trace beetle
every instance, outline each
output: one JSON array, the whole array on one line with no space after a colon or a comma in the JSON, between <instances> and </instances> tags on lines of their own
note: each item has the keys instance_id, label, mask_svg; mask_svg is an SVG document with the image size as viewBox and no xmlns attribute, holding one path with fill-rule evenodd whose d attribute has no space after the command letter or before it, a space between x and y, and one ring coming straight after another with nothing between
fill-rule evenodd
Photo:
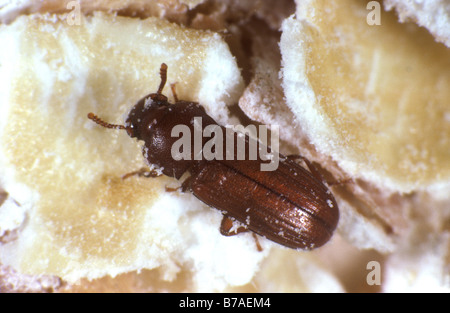
<instances>
[{"instance_id":1,"label":"beetle","mask_svg":"<svg viewBox=\"0 0 450 313\"><path fill-rule=\"evenodd\" d=\"M224 216L220 228L221 234L228 236L245 231L251 231L286 247L296 249L310 250L322 246L331 238L339 219L339 210L335 199L317 169L306 158L297 155L291 156L279 155L280 161L275 171L261 171L260 165L265 162L260 158L249 160L247 151L245 160L214 159L210 160L193 158L176 160L172 157L171 149L177 138L173 137L171 130L177 125L184 125L194 131L193 118L202 117L202 128L214 125L226 131L223 126L218 125L199 103L179 100L172 85L172 90L175 103L170 103L162 91L167 81L167 65L163 63L160 68L161 83L156 93L151 93L139 100L130 111L124 125L109 124L91 112L87 117L103 127L122 129L131 137L144 142L143 153L147 163L152 170L143 170L130 173L154 177L163 174L180 180L181 176L187 172L191 175L180 184L183 192L190 191L199 199L208 205L222 211ZM299 165L297 159L302 159L306 167ZM237 229L233 221L237 221L240 225ZM247 145L250 139L245 135ZM242 137L234 133L235 138Z\"/></svg>"}]
</instances>

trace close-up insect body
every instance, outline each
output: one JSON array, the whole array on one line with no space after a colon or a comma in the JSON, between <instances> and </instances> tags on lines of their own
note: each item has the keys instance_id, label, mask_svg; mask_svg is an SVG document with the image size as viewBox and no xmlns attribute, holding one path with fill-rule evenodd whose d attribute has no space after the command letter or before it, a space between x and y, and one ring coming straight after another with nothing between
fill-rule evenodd
<instances>
[{"instance_id":1,"label":"close-up insect body","mask_svg":"<svg viewBox=\"0 0 450 313\"><path fill-rule=\"evenodd\" d=\"M280 162L274 171L261 171L261 165L268 162L262 158L250 159L246 151L247 158L226 158L227 149L223 149L224 157L212 160L193 156L187 159L175 159L172 155L172 147L178 139L172 135L172 129L178 125L183 125L195 133L194 118L202 117L202 129L214 124L226 133L225 127L219 125L210 117L199 103L178 100L173 87L175 103L170 103L162 92L167 79L167 65L163 63L160 69L161 83L156 93L152 93L139 100L131 110L123 126L105 122L94 114L89 112L88 117L101 126L126 130L129 136L144 141L143 153L147 163L151 168L156 168L160 171L150 170L147 176L155 177L160 173L178 179L187 172L191 175L182 182L182 191L191 191L198 199L219 210L225 215L219 231L224 235L231 235L248 230L289 248L310 250L322 246L331 238L339 219L339 212L336 200L311 162L300 156L288 156L278 155ZM248 145L250 138L234 133L235 142L242 137ZM233 229L231 221L237 221L242 226L237 230ZM299 165L297 159L303 160L309 170ZM203 146L208 141L204 137ZM236 153L236 144L232 149ZM189 150L194 154L194 148Z\"/></svg>"}]
</instances>

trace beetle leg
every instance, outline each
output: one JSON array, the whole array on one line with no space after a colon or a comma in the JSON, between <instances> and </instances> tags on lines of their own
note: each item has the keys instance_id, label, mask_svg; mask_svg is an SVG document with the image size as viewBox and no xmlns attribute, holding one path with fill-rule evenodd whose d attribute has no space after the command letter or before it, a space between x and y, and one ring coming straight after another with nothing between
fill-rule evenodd
<instances>
[{"instance_id":1,"label":"beetle leg","mask_svg":"<svg viewBox=\"0 0 450 313\"><path fill-rule=\"evenodd\" d=\"M354 182L352 178L348 178L343 180L327 181L327 185L329 186L333 186L338 185L350 183Z\"/></svg>"},{"instance_id":2,"label":"beetle leg","mask_svg":"<svg viewBox=\"0 0 450 313\"><path fill-rule=\"evenodd\" d=\"M182 191L182 187L181 186L179 187L171 187L165 186L165 191L168 192L173 192Z\"/></svg>"},{"instance_id":3,"label":"beetle leg","mask_svg":"<svg viewBox=\"0 0 450 313\"><path fill-rule=\"evenodd\" d=\"M144 167L137 171L131 172L124 175L122 177L123 180L135 175L142 177L152 178L161 176L163 174L154 170L150 170L150 171L146 168ZM170 192L183 191L182 189L183 187L182 186L178 187L171 187L165 186L165 190L166 192Z\"/></svg>"},{"instance_id":4,"label":"beetle leg","mask_svg":"<svg viewBox=\"0 0 450 313\"><path fill-rule=\"evenodd\" d=\"M223 217L220 228L220 233L225 236L233 236L243 232L247 232L248 230L247 228L243 226L238 226L237 228L234 224L234 222L226 213Z\"/></svg>"},{"instance_id":5,"label":"beetle leg","mask_svg":"<svg viewBox=\"0 0 450 313\"><path fill-rule=\"evenodd\" d=\"M246 227L242 226L235 227L233 220L226 214L223 217L220 228L220 233L224 236L232 236L236 235L240 233L247 232L249 231ZM253 237L258 251L262 253L263 250L259 242L256 234L252 232Z\"/></svg>"},{"instance_id":6,"label":"beetle leg","mask_svg":"<svg viewBox=\"0 0 450 313\"><path fill-rule=\"evenodd\" d=\"M300 155L291 155L287 156L287 159L291 160L295 161L293 160L301 159L306 164L310 171L315 177L321 181L325 181L322 175L314 165L306 158Z\"/></svg>"},{"instance_id":7,"label":"beetle leg","mask_svg":"<svg viewBox=\"0 0 450 313\"><path fill-rule=\"evenodd\" d=\"M157 177L162 175L163 174L155 170L148 170L148 169L144 167L139 170L128 173L122 176L122 178L123 180L136 175L140 177Z\"/></svg>"},{"instance_id":8,"label":"beetle leg","mask_svg":"<svg viewBox=\"0 0 450 313\"><path fill-rule=\"evenodd\" d=\"M330 186L344 184L349 183L354 181L351 178L342 180L328 181L326 181L322 175L316 167L306 158L300 155L290 155L286 157L290 160L293 160L302 159L305 163L309 169L312 174L323 182L325 182Z\"/></svg>"},{"instance_id":9,"label":"beetle leg","mask_svg":"<svg viewBox=\"0 0 450 313\"><path fill-rule=\"evenodd\" d=\"M262 252L263 250L259 242L257 235L254 233L252 233L253 237L255 241L255 242L258 252Z\"/></svg>"},{"instance_id":10,"label":"beetle leg","mask_svg":"<svg viewBox=\"0 0 450 313\"><path fill-rule=\"evenodd\" d=\"M191 189L191 180L192 176L190 176L186 178L181 185L181 191L183 192L190 191Z\"/></svg>"},{"instance_id":11,"label":"beetle leg","mask_svg":"<svg viewBox=\"0 0 450 313\"><path fill-rule=\"evenodd\" d=\"M174 83L170 84L170 85L172 93L175 103L177 103L179 101L177 95L175 85L176 87L176 83Z\"/></svg>"}]
</instances>

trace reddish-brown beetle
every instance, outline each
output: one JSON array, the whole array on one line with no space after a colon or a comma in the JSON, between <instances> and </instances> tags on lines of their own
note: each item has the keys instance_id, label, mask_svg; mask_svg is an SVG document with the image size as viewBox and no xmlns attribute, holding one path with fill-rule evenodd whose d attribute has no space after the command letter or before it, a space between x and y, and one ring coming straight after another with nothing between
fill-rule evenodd
<instances>
[{"instance_id":1,"label":"reddish-brown beetle","mask_svg":"<svg viewBox=\"0 0 450 313\"><path fill-rule=\"evenodd\" d=\"M173 88L175 103L171 104L162 92L167 76L167 65L163 63L160 70L161 81L158 91L142 98L131 110L124 125L108 124L92 113L87 116L102 127L125 129L129 136L144 141L143 153L149 166L158 168L159 172L154 170L147 172L147 176L157 176L161 172L166 175L178 179L187 171L191 174L182 184L182 191L190 190L198 198L210 206L223 211L224 217L220 230L223 235L233 235L247 229L289 248L300 249L312 249L323 245L330 239L338 223L339 213L337 204L332 194L322 181L321 176L308 160L299 156L286 157L280 154L278 168L273 171L261 171L262 159L227 160L227 158L208 160L204 158L197 160L193 157L188 160L175 160L172 155L172 147L177 138L172 136L172 129L178 125L185 125L194 133L194 118L202 117L202 128L212 125L219 127L225 132L224 127L220 126L206 113L204 108L198 103L178 100ZM243 225L237 230L232 230L232 219ZM299 158L308 166L310 172L294 161ZM246 135L244 140L248 143L249 139ZM234 138L242 137L235 133Z\"/></svg>"}]
</instances>

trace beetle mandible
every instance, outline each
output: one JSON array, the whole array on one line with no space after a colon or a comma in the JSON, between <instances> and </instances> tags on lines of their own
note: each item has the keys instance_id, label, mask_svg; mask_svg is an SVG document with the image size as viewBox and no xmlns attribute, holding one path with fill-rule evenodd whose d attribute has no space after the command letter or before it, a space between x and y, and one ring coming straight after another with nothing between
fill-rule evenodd
<instances>
[{"instance_id":1,"label":"beetle mandible","mask_svg":"<svg viewBox=\"0 0 450 313\"><path fill-rule=\"evenodd\" d=\"M320 174L308 160L300 156L284 156L279 154L280 163L275 171L261 171L260 165L265 161L260 159L229 160L224 157L222 160L188 159L175 160L171 154L171 147L177 139L170 134L175 125L186 125L194 133L193 117L201 117L203 129L209 125L216 125L226 131L224 127L217 124L199 103L179 100L172 85L172 91L176 103L170 103L162 91L167 81L167 65L163 63L160 69L161 82L156 93L152 93L140 99L130 111L124 125L109 124L92 113L87 114L89 118L103 127L123 129L132 137L144 142L143 151L146 161L151 168L159 168L160 172L153 170L147 172L148 176L156 177L161 173L179 180L185 172L191 173L189 177L183 181L181 187L182 191L190 191L199 199L210 206L222 211L224 215L219 231L224 235L232 235L248 230L289 248L310 250L322 246L331 238L339 219L339 210L335 199L323 181ZM295 159L302 159L310 171L296 163ZM237 229L232 229L232 221L237 221L242 225ZM250 139L245 135L246 144ZM235 134L235 138L244 137Z\"/></svg>"}]
</instances>

